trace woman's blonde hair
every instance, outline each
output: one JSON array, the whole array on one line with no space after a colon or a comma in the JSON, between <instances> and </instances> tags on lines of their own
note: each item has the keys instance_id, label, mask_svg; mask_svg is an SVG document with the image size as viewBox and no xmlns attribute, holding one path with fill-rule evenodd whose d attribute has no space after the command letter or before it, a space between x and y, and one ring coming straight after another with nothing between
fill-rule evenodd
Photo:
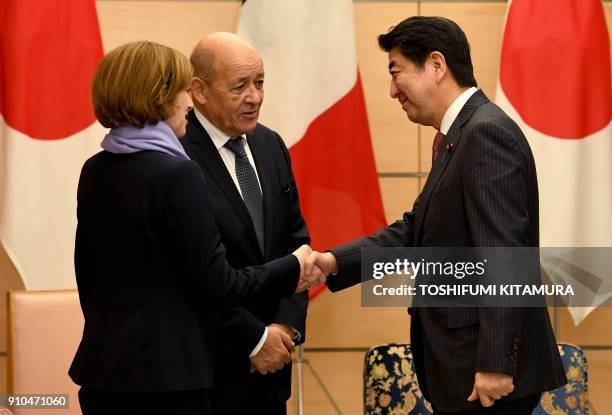
<instances>
[{"instance_id":1,"label":"woman's blonde hair","mask_svg":"<svg viewBox=\"0 0 612 415\"><path fill-rule=\"evenodd\" d=\"M192 73L192 68L187 58L177 51L169 47L149 41L141 41L123 45L109 52L98 65L92 83L92 100L96 117L101 124L108 128L116 128L127 124L143 128L145 122L154 124L171 116L173 112L171 105L179 92L189 89Z\"/></svg>"}]
</instances>

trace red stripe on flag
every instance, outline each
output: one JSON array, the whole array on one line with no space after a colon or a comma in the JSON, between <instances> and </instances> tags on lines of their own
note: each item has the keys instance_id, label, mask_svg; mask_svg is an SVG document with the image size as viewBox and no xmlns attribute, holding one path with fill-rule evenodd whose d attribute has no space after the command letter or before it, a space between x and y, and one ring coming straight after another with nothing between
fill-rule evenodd
<instances>
[{"instance_id":1,"label":"red stripe on flag","mask_svg":"<svg viewBox=\"0 0 612 415\"><path fill-rule=\"evenodd\" d=\"M0 110L6 122L13 128L33 138L44 139L57 139L67 137L80 131L95 122L90 99L90 84L96 66L102 57L103 51L94 0L2 0L0 8Z\"/></svg>"},{"instance_id":2,"label":"red stripe on flag","mask_svg":"<svg viewBox=\"0 0 612 415\"><path fill-rule=\"evenodd\" d=\"M361 81L358 74L356 85L344 97L314 120L301 140L290 149L295 177L299 188L301 209L310 230L313 249L324 250L372 232L386 225L374 159ZM311 292L311 298L324 288Z\"/></svg>"}]
</instances>

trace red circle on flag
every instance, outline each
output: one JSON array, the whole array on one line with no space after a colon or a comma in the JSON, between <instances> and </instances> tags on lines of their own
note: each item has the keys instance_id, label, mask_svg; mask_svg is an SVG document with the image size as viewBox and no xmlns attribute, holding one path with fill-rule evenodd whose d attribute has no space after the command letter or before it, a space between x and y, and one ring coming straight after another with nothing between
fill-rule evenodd
<instances>
[{"instance_id":1,"label":"red circle on flag","mask_svg":"<svg viewBox=\"0 0 612 415\"><path fill-rule=\"evenodd\" d=\"M95 120L90 99L90 85L95 68L103 53L94 1L58 2L54 0L20 0L4 2L2 9L2 27L0 33L0 111L8 125L32 138L48 140L59 139L75 134L92 124Z\"/></svg>"},{"instance_id":2,"label":"red circle on flag","mask_svg":"<svg viewBox=\"0 0 612 415\"><path fill-rule=\"evenodd\" d=\"M560 138L582 138L600 130L609 124L612 117L612 94L610 64L609 40L601 0L589 0L577 2L573 0L535 1L525 0L513 0L509 9L501 54L500 83L507 98L528 125L544 134Z\"/></svg>"}]
</instances>

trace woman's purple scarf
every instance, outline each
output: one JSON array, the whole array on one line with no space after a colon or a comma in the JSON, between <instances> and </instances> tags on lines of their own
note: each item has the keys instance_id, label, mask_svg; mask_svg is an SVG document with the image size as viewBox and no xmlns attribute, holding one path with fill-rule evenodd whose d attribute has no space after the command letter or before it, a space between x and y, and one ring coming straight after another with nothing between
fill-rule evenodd
<instances>
[{"instance_id":1,"label":"woman's purple scarf","mask_svg":"<svg viewBox=\"0 0 612 415\"><path fill-rule=\"evenodd\" d=\"M154 125L146 123L143 128L129 125L111 129L101 143L101 147L108 152L120 154L133 153L148 150L153 150L189 160L189 159L178 139L170 127L163 120Z\"/></svg>"}]
</instances>

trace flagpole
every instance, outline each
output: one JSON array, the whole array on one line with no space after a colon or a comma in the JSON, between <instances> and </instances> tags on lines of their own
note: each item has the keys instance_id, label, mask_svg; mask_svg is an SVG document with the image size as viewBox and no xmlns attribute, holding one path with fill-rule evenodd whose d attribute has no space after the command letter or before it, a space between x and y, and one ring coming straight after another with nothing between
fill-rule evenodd
<instances>
[{"instance_id":1,"label":"flagpole","mask_svg":"<svg viewBox=\"0 0 612 415\"><path fill-rule=\"evenodd\" d=\"M297 356L296 360L297 376L297 415L304 415L304 407L303 384L303 345L299 345L297 348Z\"/></svg>"}]
</instances>

